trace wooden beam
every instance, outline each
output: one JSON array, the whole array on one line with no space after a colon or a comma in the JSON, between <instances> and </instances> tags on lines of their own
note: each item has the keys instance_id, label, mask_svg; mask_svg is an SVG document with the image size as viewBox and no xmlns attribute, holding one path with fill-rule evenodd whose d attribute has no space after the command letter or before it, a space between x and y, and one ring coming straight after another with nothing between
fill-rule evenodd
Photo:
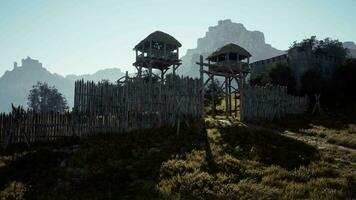
<instances>
[{"instance_id":1,"label":"wooden beam","mask_svg":"<svg viewBox=\"0 0 356 200\"><path fill-rule=\"evenodd\" d=\"M228 84L227 77L225 77L225 83L226 81L225 88L225 113L227 119L228 117L228 103L229 105L228 96Z\"/></svg>"},{"instance_id":2,"label":"wooden beam","mask_svg":"<svg viewBox=\"0 0 356 200\"><path fill-rule=\"evenodd\" d=\"M212 78L212 76L211 75L207 75L210 77L204 82L203 87L205 87L205 86Z\"/></svg>"},{"instance_id":3,"label":"wooden beam","mask_svg":"<svg viewBox=\"0 0 356 200\"><path fill-rule=\"evenodd\" d=\"M203 57L204 56L200 55L200 76L201 88L202 86L201 91L202 89L201 93L201 97L202 103L201 101L202 107L202 116L204 116L204 80L203 76L204 78L203 62Z\"/></svg>"},{"instance_id":4,"label":"wooden beam","mask_svg":"<svg viewBox=\"0 0 356 200\"><path fill-rule=\"evenodd\" d=\"M215 85L214 75L212 75L212 80L214 88L213 89L212 99L213 103L213 109L212 114L214 119L215 118L216 112L216 105L215 101L216 91L215 91L218 87L219 86Z\"/></svg>"},{"instance_id":5,"label":"wooden beam","mask_svg":"<svg viewBox=\"0 0 356 200\"><path fill-rule=\"evenodd\" d=\"M228 106L229 110L229 115L231 116L232 105L231 100L231 79L232 78L228 77L228 84L229 82L228 87L228 94L229 92L228 96L229 108Z\"/></svg>"},{"instance_id":6,"label":"wooden beam","mask_svg":"<svg viewBox=\"0 0 356 200\"><path fill-rule=\"evenodd\" d=\"M215 75L218 76L231 77L235 78L239 78L239 76L230 74L221 73L208 71L207 70L203 70L204 73L209 74Z\"/></svg>"}]
</instances>

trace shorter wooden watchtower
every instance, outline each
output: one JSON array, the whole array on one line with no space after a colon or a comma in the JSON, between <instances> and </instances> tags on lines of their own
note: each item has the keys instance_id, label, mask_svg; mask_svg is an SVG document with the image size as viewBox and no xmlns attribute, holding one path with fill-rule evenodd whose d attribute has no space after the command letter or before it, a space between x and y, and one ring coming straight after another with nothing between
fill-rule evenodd
<instances>
[{"instance_id":1,"label":"shorter wooden watchtower","mask_svg":"<svg viewBox=\"0 0 356 200\"><path fill-rule=\"evenodd\" d=\"M246 76L249 72L249 59L251 55L248 51L236 44L230 43L218 49L207 57L206 60L209 62L204 64L202 55L200 58L200 62L196 63L200 66L200 75L202 80L205 73L209 78L203 83L204 87L210 81L214 81L215 76L224 78L224 82L220 87L225 87L225 96L226 112L226 116L232 116L232 108L231 95L234 94L235 96L235 115L237 115L237 93L240 93L240 98L242 97L241 93L243 92L243 85L245 84L245 80ZM213 109L213 115L215 115L216 109L214 104ZM234 79L236 82L236 86L231 84ZM243 116L240 116L240 119L243 120ZM213 100L215 97L213 93ZM240 107L242 106L240 100ZM207 66L207 69L203 68Z\"/></svg>"},{"instance_id":2,"label":"shorter wooden watchtower","mask_svg":"<svg viewBox=\"0 0 356 200\"><path fill-rule=\"evenodd\" d=\"M166 33L159 31L155 31L149 35L143 40L137 44L134 48L136 52L136 61L132 64L138 69L138 76L142 77L142 72L143 68L148 69L150 80L151 82L152 76L152 69L156 69L161 71L161 78L162 82L164 79L164 75L170 68L172 66L174 76L177 69L181 64L181 60L179 60L179 48L182 46L180 42L170 35Z\"/></svg>"}]
</instances>

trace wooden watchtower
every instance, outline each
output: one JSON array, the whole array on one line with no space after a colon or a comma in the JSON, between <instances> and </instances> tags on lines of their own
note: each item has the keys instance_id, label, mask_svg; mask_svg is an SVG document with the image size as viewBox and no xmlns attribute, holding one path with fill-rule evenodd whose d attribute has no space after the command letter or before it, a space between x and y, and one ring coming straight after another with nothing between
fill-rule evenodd
<instances>
[{"instance_id":1,"label":"wooden watchtower","mask_svg":"<svg viewBox=\"0 0 356 200\"><path fill-rule=\"evenodd\" d=\"M160 70L161 74L160 78L163 83L164 75L170 68L172 65L173 74L175 75L177 69L181 64L181 60L179 60L179 48L182 46L180 42L170 35L166 33L159 31L155 31L149 35L135 46L134 49L136 52L136 61L132 64L138 69L138 76L141 77L143 68L148 69L150 83L152 80L152 69Z\"/></svg>"},{"instance_id":2,"label":"wooden watchtower","mask_svg":"<svg viewBox=\"0 0 356 200\"><path fill-rule=\"evenodd\" d=\"M220 77L224 78L224 81L220 87L225 87L224 91L225 91L226 116L232 116L232 108L231 95L234 94L235 108L234 107L235 116L237 116L237 92L242 98L243 86L245 83L245 79L249 71L249 59L251 55L248 51L241 47L235 44L231 43L218 49L207 57L206 59L209 63L204 63L202 56L200 56L200 62L196 63L200 66L200 75L202 80L205 73L209 78L203 83L204 87L210 81L214 81L214 77ZM217 114L215 104L213 107L213 115ZM236 85L232 85L232 80L236 80ZM241 111L241 103L241 99L240 100L240 109ZM243 120L243 116L240 116L240 119ZM215 94L213 94L213 99L215 98Z\"/></svg>"}]
</instances>

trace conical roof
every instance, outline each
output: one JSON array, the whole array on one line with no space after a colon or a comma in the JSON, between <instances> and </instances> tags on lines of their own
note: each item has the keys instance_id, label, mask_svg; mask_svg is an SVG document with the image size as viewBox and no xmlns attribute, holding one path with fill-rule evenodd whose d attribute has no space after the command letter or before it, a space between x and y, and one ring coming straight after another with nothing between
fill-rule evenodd
<instances>
[{"instance_id":1,"label":"conical roof","mask_svg":"<svg viewBox=\"0 0 356 200\"><path fill-rule=\"evenodd\" d=\"M182 46L180 42L170 35L161 31L155 31L149 35L144 39L137 44L134 49L136 49L141 48L142 44L148 41L156 41L161 42L172 45L179 47L181 47Z\"/></svg>"},{"instance_id":2,"label":"conical roof","mask_svg":"<svg viewBox=\"0 0 356 200\"><path fill-rule=\"evenodd\" d=\"M219 55L227 53L236 53L247 58L252 56L248 51L240 46L233 43L230 43L218 49L211 54L209 55L207 59L210 59Z\"/></svg>"}]
</instances>

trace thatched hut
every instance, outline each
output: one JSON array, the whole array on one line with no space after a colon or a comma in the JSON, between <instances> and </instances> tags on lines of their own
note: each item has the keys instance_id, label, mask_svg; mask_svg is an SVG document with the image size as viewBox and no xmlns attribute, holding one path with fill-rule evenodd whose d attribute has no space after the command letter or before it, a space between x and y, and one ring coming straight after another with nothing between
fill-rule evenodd
<instances>
[{"instance_id":1,"label":"thatched hut","mask_svg":"<svg viewBox=\"0 0 356 200\"><path fill-rule=\"evenodd\" d=\"M230 43L218 49L209 55L206 59L207 60L213 65L209 67L209 71L213 71L221 73L238 74L241 72L248 72L249 66L249 59L251 55L247 50L238 45L231 43Z\"/></svg>"},{"instance_id":2,"label":"thatched hut","mask_svg":"<svg viewBox=\"0 0 356 200\"><path fill-rule=\"evenodd\" d=\"M173 71L181 64L179 58L179 48L182 46L180 42L170 35L166 33L159 31L155 31L149 35L135 46L134 49L136 52L136 61L133 65L140 71L143 68L154 69L158 69L162 71L166 71L170 66L174 66Z\"/></svg>"}]
</instances>

